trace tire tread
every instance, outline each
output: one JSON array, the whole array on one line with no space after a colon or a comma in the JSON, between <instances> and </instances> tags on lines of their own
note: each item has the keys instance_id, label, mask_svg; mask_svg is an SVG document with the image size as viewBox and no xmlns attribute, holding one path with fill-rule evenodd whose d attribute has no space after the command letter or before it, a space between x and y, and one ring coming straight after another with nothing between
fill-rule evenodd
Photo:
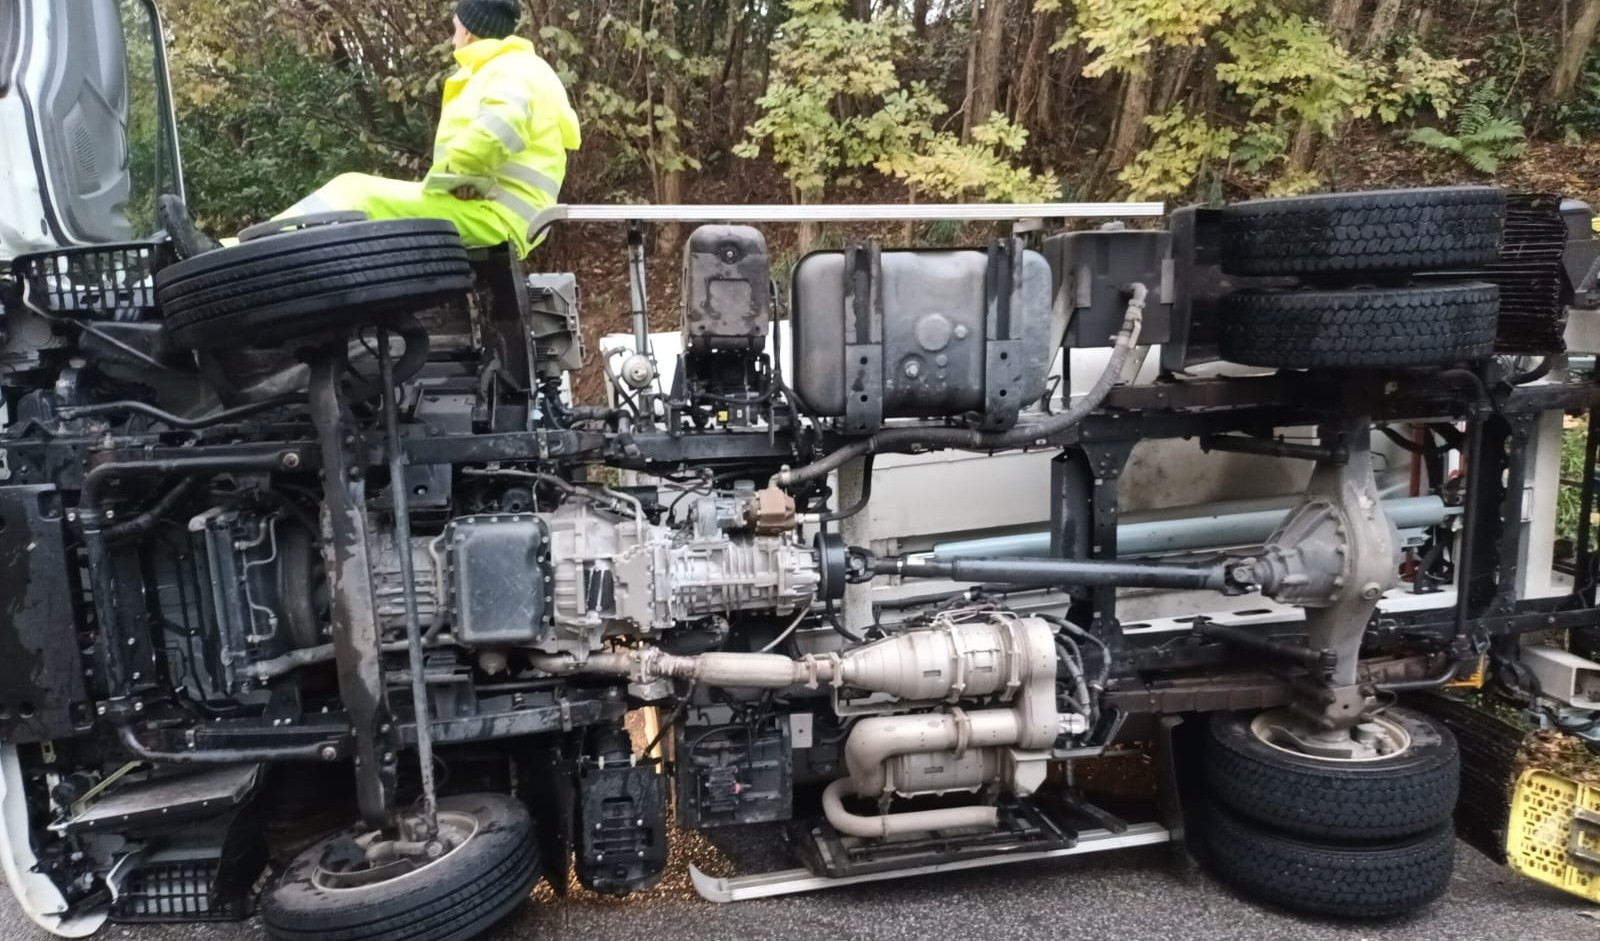
<instances>
[{"instance_id":1,"label":"tire tread","mask_svg":"<svg viewBox=\"0 0 1600 941\"><path fill-rule=\"evenodd\" d=\"M1495 187L1448 187L1392 190L1247 201L1222 210L1222 255L1224 271L1239 276L1331 275L1364 272L1410 272L1481 266L1499 258L1505 214L1505 192Z\"/></svg>"},{"instance_id":2,"label":"tire tread","mask_svg":"<svg viewBox=\"0 0 1600 941\"><path fill-rule=\"evenodd\" d=\"M1493 353L1499 316L1499 288L1479 281L1392 289L1278 291L1246 290L1228 295L1218 338L1222 358L1245 365L1285 368L1392 368L1447 365L1485 358Z\"/></svg>"},{"instance_id":3,"label":"tire tread","mask_svg":"<svg viewBox=\"0 0 1600 941\"><path fill-rule=\"evenodd\" d=\"M1349 919L1389 918L1415 912L1442 896L1448 888L1454 866L1455 834L1448 824L1404 841L1358 847L1316 845L1276 834L1211 804L1201 814L1200 827L1215 875L1243 894L1295 913Z\"/></svg>"},{"instance_id":4,"label":"tire tread","mask_svg":"<svg viewBox=\"0 0 1600 941\"><path fill-rule=\"evenodd\" d=\"M162 270L157 276L157 292L168 333L177 346L198 350L278 345L304 337L345 331L382 316L416 311L468 292L473 282L469 257L453 224L439 220L389 220L332 225L288 232L197 256Z\"/></svg>"},{"instance_id":5,"label":"tire tread","mask_svg":"<svg viewBox=\"0 0 1600 941\"><path fill-rule=\"evenodd\" d=\"M1429 739L1402 761L1379 761L1368 765L1274 760L1279 754L1239 729L1240 716L1216 713L1210 721L1204 750L1204 773L1211 796L1228 809L1258 823L1304 838L1345 842L1376 841L1401 838L1425 832L1451 821L1459 793L1460 752L1452 733L1432 720L1409 710L1391 709L1388 715L1420 731L1412 740Z\"/></svg>"},{"instance_id":6,"label":"tire tread","mask_svg":"<svg viewBox=\"0 0 1600 941\"><path fill-rule=\"evenodd\" d=\"M345 895L316 888L309 881L317 847L298 857L262 901L261 914L268 936L276 941L465 941L482 933L526 900L539 875L539 851L525 806L504 795L479 795L469 800L488 806L498 819L478 835L487 842L450 869L442 869L432 879L409 882L402 891L383 885ZM464 799L447 797L440 806L447 810Z\"/></svg>"}]
</instances>

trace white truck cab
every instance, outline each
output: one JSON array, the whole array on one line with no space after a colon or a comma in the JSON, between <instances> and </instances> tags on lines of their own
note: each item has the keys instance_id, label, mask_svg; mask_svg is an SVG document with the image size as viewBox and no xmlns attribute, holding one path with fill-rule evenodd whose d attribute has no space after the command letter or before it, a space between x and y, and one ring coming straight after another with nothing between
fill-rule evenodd
<instances>
[{"instance_id":1,"label":"white truck cab","mask_svg":"<svg viewBox=\"0 0 1600 941\"><path fill-rule=\"evenodd\" d=\"M161 21L152 0L128 3L111 0L3 0L0 4L0 261L27 253L88 244L126 241L136 236L137 224L129 203L165 172L169 192L177 166L163 49L151 39L160 35ZM151 122L162 138L157 167L136 167L129 154L129 113L152 108L164 119Z\"/></svg>"}]
</instances>

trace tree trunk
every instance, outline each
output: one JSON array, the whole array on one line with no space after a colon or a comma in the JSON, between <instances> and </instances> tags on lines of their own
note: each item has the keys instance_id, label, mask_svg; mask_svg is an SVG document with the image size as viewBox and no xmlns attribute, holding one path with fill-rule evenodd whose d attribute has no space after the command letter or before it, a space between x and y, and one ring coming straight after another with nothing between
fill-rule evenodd
<instances>
[{"instance_id":1,"label":"tree trunk","mask_svg":"<svg viewBox=\"0 0 1600 941\"><path fill-rule=\"evenodd\" d=\"M972 118L975 104L975 94L978 78L978 65L982 44L982 13L983 5L981 0L972 0L972 19L968 45L964 95L961 108L962 118L962 140L969 140L971 129L975 123Z\"/></svg>"},{"instance_id":2,"label":"tree trunk","mask_svg":"<svg viewBox=\"0 0 1600 941\"><path fill-rule=\"evenodd\" d=\"M1033 125L1039 134L1047 134L1049 140L1059 144L1075 142L1087 122L1074 119L1073 110L1075 103L1080 103L1084 97L1076 94L1087 53L1083 45L1079 43L1069 48L1059 64L1050 71L1049 80L1041 91L1037 113Z\"/></svg>"},{"instance_id":3,"label":"tree trunk","mask_svg":"<svg viewBox=\"0 0 1600 941\"><path fill-rule=\"evenodd\" d=\"M870 21L872 14L872 0L849 0L848 9L851 18L862 21Z\"/></svg>"},{"instance_id":4,"label":"tree trunk","mask_svg":"<svg viewBox=\"0 0 1600 941\"><path fill-rule=\"evenodd\" d=\"M656 16L654 26L668 46L677 46L677 0L656 0ZM673 168L660 174L657 196L658 202L665 205L682 204L683 171ZM680 104L677 77L668 67L657 73L661 82L662 105L672 114L679 117ZM677 250L679 227L670 223L660 227L658 244L669 256Z\"/></svg>"},{"instance_id":5,"label":"tree trunk","mask_svg":"<svg viewBox=\"0 0 1600 941\"><path fill-rule=\"evenodd\" d=\"M1012 113L1013 121L1023 127L1031 124L1043 88L1047 87L1049 82L1049 68L1048 51L1054 37L1055 19L1053 12L1035 13L1032 18L1032 33L1017 80L1015 106Z\"/></svg>"},{"instance_id":6,"label":"tree trunk","mask_svg":"<svg viewBox=\"0 0 1600 941\"><path fill-rule=\"evenodd\" d=\"M915 33L920 37L926 33L931 4L931 0L915 0L913 7L912 20Z\"/></svg>"},{"instance_id":7,"label":"tree trunk","mask_svg":"<svg viewBox=\"0 0 1600 941\"><path fill-rule=\"evenodd\" d=\"M1363 6L1365 0L1331 0L1326 20L1326 25L1330 35L1347 49L1352 48ZM1291 142L1288 164L1291 169L1298 172L1306 172L1311 168L1316 137L1316 128L1308 122L1302 121Z\"/></svg>"},{"instance_id":8,"label":"tree trunk","mask_svg":"<svg viewBox=\"0 0 1600 941\"><path fill-rule=\"evenodd\" d=\"M1167 63L1164 69L1160 89L1155 97L1152 109L1155 114L1162 114L1169 110L1177 103L1187 86L1201 51L1200 46L1186 46L1180 49L1173 50L1166 55Z\"/></svg>"},{"instance_id":9,"label":"tree trunk","mask_svg":"<svg viewBox=\"0 0 1600 941\"><path fill-rule=\"evenodd\" d=\"M1147 56L1139 68L1125 77L1118 115L1113 128L1108 154L1108 169L1114 172L1123 169L1136 155L1146 130L1144 120L1149 114L1153 85L1151 73L1153 56Z\"/></svg>"},{"instance_id":10,"label":"tree trunk","mask_svg":"<svg viewBox=\"0 0 1600 941\"><path fill-rule=\"evenodd\" d=\"M726 115L726 140L732 142L742 139L744 132L744 75L746 40L749 24L748 0L740 0L729 5L728 53L725 61L721 84L725 106L716 108L714 114Z\"/></svg>"},{"instance_id":11,"label":"tree trunk","mask_svg":"<svg viewBox=\"0 0 1600 941\"><path fill-rule=\"evenodd\" d=\"M1546 101L1552 103L1565 99L1575 88L1583 66L1600 26L1600 0L1584 0L1564 44L1553 73L1544 95Z\"/></svg>"},{"instance_id":12,"label":"tree trunk","mask_svg":"<svg viewBox=\"0 0 1600 941\"><path fill-rule=\"evenodd\" d=\"M1434 17L1434 13L1431 3L1425 2L1419 4L1419 8L1415 11L1413 21L1413 28L1419 41L1426 42L1430 35Z\"/></svg>"},{"instance_id":13,"label":"tree trunk","mask_svg":"<svg viewBox=\"0 0 1600 941\"><path fill-rule=\"evenodd\" d=\"M1330 0L1326 23L1329 32L1339 41L1349 47L1356 32L1365 0Z\"/></svg>"},{"instance_id":14,"label":"tree trunk","mask_svg":"<svg viewBox=\"0 0 1600 941\"><path fill-rule=\"evenodd\" d=\"M975 73L976 87L972 95L972 106L966 117L965 123L968 137L972 129L986 123L994 112L1000 109L1001 52L1006 47L1006 26L1009 0L985 0L982 7L980 40L978 46L979 59Z\"/></svg>"},{"instance_id":15,"label":"tree trunk","mask_svg":"<svg viewBox=\"0 0 1600 941\"><path fill-rule=\"evenodd\" d=\"M1363 51L1380 49L1389 42L1395 33L1402 5L1401 0L1379 0L1362 43Z\"/></svg>"}]
</instances>

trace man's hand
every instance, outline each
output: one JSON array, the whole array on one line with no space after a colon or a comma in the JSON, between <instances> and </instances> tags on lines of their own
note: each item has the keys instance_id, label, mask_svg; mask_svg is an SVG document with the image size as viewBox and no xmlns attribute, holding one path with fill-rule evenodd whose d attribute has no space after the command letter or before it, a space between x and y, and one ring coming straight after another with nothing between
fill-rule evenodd
<instances>
[{"instance_id":1,"label":"man's hand","mask_svg":"<svg viewBox=\"0 0 1600 941\"><path fill-rule=\"evenodd\" d=\"M451 192L457 199L464 200L479 200L483 198L483 194L475 187L470 185L462 185Z\"/></svg>"}]
</instances>

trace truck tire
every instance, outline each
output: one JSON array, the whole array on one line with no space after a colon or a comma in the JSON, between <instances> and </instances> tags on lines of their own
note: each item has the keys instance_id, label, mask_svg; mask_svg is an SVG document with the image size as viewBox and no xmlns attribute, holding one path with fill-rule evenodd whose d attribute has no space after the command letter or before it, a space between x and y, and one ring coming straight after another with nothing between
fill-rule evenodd
<instances>
[{"instance_id":1,"label":"truck tire","mask_svg":"<svg viewBox=\"0 0 1600 941\"><path fill-rule=\"evenodd\" d=\"M1404 288L1337 290L1241 290L1226 297L1218 341L1222 359L1245 365L1285 368L1395 368L1450 365L1488 357L1494 352L1499 310L1499 288L1486 283L1466 282Z\"/></svg>"},{"instance_id":2,"label":"truck tire","mask_svg":"<svg viewBox=\"0 0 1600 941\"><path fill-rule=\"evenodd\" d=\"M1205 855L1218 878L1241 894L1297 914L1356 919L1388 918L1415 912L1442 896L1448 887L1454 866L1455 838L1452 827L1446 824L1422 834L1390 842L1361 845L1322 845L1279 834L1244 819L1212 803L1204 807L1199 822Z\"/></svg>"},{"instance_id":3,"label":"truck tire","mask_svg":"<svg viewBox=\"0 0 1600 941\"><path fill-rule=\"evenodd\" d=\"M1431 718L1406 709L1390 708L1382 716L1406 731L1410 746L1395 754L1362 762L1315 758L1271 745L1253 731L1250 713L1214 713L1208 724L1203 766L1211 797L1231 811L1284 834L1318 840L1355 843L1396 839L1428 832L1451 821L1459 793L1460 755L1453 733Z\"/></svg>"},{"instance_id":4,"label":"truck tire","mask_svg":"<svg viewBox=\"0 0 1600 941\"><path fill-rule=\"evenodd\" d=\"M1499 258L1506 203L1504 191L1493 187L1443 187L1328 194L1290 198L1247 201L1222 209L1222 268L1230 274L1249 276L1310 276L1381 272L1414 272L1480 266Z\"/></svg>"},{"instance_id":5,"label":"truck tire","mask_svg":"<svg viewBox=\"0 0 1600 941\"><path fill-rule=\"evenodd\" d=\"M381 316L415 312L465 294L471 287L471 268L454 224L440 220L412 219L330 225L291 231L203 254L165 268L156 275L157 295L170 337L181 348L197 350L284 345L309 336L341 334Z\"/></svg>"},{"instance_id":6,"label":"truck tire","mask_svg":"<svg viewBox=\"0 0 1600 941\"><path fill-rule=\"evenodd\" d=\"M323 863L329 848L356 835L355 829L325 840L296 857L263 900L261 914L268 936L278 941L469 941L507 916L527 898L538 876L539 856L528 810L519 800L493 793L450 797L439 800L440 820L467 818L475 823L470 837L447 854L420 869L384 881L357 887L330 887Z\"/></svg>"}]
</instances>

